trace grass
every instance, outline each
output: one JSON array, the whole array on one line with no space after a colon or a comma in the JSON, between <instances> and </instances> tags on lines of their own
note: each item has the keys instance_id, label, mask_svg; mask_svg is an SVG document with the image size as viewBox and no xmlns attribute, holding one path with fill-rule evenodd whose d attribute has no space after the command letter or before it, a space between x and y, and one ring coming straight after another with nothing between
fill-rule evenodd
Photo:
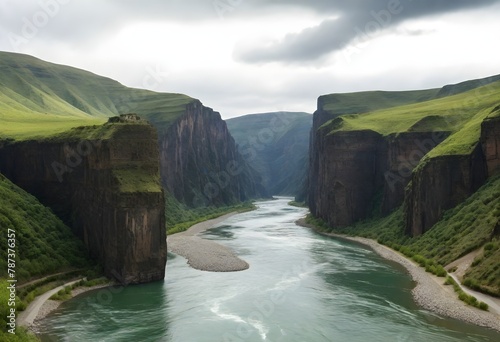
<instances>
[{"instance_id":1,"label":"grass","mask_svg":"<svg viewBox=\"0 0 500 342\"><path fill-rule=\"evenodd\" d=\"M159 173L151 173L152 169L151 167L146 167L143 165L135 165L137 166L121 167L112 171L119 184L120 192L131 193L139 193L137 192L147 193L162 192Z\"/></svg>"},{"instance_id":2,"label":"grass","mask_svg":"<svg viewBox=\"0 0 500 342\"><path fill-rule=\"evenodd\" d=\"M288 205L297 207L302 208L306 208L308 207L306 203L304 202L291 201L287 203L289 204Z\"/></svg>"},{"instance_id":3,"label":"grass","mask_svg":"<svg viewBox=\"0 0 500 342\"><path fill-rule=\"evenodd\" d=\"M477 300L477 298L464 292L461 288L452 277L448 275L444 284L453 286L455 293L457 293L459 299L467 304L478 308L485 311L488 311L489 307L486 303Z\"/></svg>"},{"instance_id":4,"label":"grass","mask_svg":"<svg viewBox=\"0 0 500 342\"><path fill-rule=\"evenodd\" d=\"M442 155L459 154L469 154L479 139L481 122L489 115L499 103L500 87L500 81L485 86L455 95L397 106L397 101L384 105L392 107L375 110L371 110L375 105L367 112L360 114L345 114L326 123L321 127L333 133L343 131L370 130L377 132L385 136L391 134L412 131L432 131L443 130L452 132L452 135L429 154L428 158ZM334 104L323 106L328 110L329 106L333 108ZM367 101L363 98L362 104ZM350 94L353 98L356 94Z\"/></svg>"},{"instance_id":5,"label":"grass","mask_svg":"<svg viewBox=\"0 0 500 342\"><path fill-rule=\"evenodd\" d=\"M373 91L352 93L324 95L319 98L318 102L323 110L333 114L355 114L371 112L383 109L400 106L408 104L426 101L435 97L438 93L440 89L431 89L427 90L405 91L396 92L382 91Z\"/></svg>"},{"instance_id":6,"label":"grass","mask_svg":"<svg viewBox=\"0 0 500 342\"><path fill-rule=\"evenodd\" d=\"M185 112L186 105L193 102L193 98L181 94L159 93L151 91L126 87L116 81L82 70L66 66L49 63L27 55L4 52L0 52L0 120L2 124L0 128L0 137L23 140L35 137L43 137L66 131L73 127L103 124L107 118L121 114L135 112L153 123L160 129L166 129L181 115Z\"/></svg>"}]
</instances>

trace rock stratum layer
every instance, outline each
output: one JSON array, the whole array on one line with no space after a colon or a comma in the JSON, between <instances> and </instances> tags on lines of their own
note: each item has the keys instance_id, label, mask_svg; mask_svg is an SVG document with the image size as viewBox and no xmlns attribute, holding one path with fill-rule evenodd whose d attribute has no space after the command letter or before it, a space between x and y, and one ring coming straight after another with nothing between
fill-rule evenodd
<instances>
[{"instance_id":1,"label":"rock stratum layer","mask_svg":"<svg viewBox=\"0 0 500 342\"><path fill-rule=\"evenodd\" d=\"M15 143L3 142L0 147L0 171L20 187L33 194L70 225L76 234L83 240L91 255L102 263L106 275L124 283L141 283L164 279L165 274L166 254L166 240L164 198L159 181L159 156L156 130L147 123L130 124L112 124L74 129L67 133L50 139L24 141Z\"/></svg>"}]
</instances>

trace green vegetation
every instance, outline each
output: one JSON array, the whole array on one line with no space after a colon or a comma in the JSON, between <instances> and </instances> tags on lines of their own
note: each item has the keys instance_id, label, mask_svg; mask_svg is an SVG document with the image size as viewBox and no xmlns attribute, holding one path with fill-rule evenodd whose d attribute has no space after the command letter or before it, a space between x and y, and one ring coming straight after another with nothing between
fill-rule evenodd
<instances>
[{"instance_id":1,"label":"green vegetation","mask_svg":"<svg viewBox=\"0 0 500 342\"><path fill-rule=\"evenodd\" d=\"M120 191L128 193L141 192L161 192L160 178L160 174L152 174L148 171L152 168L144 168L144 165L130 165L127 167L122 167L118 169L113 169L113 174L118 181L120 185Z\"/></svg>"},{"instance_id":2,"label":"green vegetation","mask_svg":"<svg viewBox=\"0 0 500 342\"><path fill-rule=\"evenodd\" d=\"M444 284L447 285L452 285L454 290L457 294L459 299L469 305L474 306L482 310L487 311L488 311L488 304L485 303L481 301L478 301L475 297L464 292L461 288L452 277L448 275Z\"/></svg>"},{"instance_id":3,"label":"green vegetation","mask_svg":"<svg viewBox=\"0 0 500 342\"><path fill-rule=\"evenodd\" d=\"M5 138L27 139L37 136L46 136L66 131L74 127L88 125L97 125L105 122L106 118L125 113L136 112L162 129L169 127L185 110L186 105L195 100L183 94L158 93L139 89L128 88L113 80L82 70L66 66L49 63L27 55L4 52L0 52L0 120L3 124L0 128L0 137Z\"/></svg>"},{"instance_id":4,"label":"green vegetation","mask_svg":"<svg viewBox=\"0 0 500 342\"><path fill-rule=\"evenodd\" d=\"M318 101L321 105L322 109L332 114L353 114L366 113L398 106L426 101L434 98L439 93L439 89L430 89L428 90L404 91L397 92L379 91L374 91L339 94L333 94L321 96Z\"/></svg>"},{"instance_id":5,"label":"green vegetation","mask_svg":"<svg viewBox=\"0 0 500 342\"><path fill-rule=\"evenodd\" d=\"M79 287L92 287L97 285L108 284L109 280L106 278L95 278L97 279L87 280L81 280L69 286L65 286L64 289L59 290L58 292L50 297L51 300L65 301L71 298L72 298L72 290L73 290Z\"/></svg>"},{"instance_id":6,"label":"green vegetation","mask_svg":"<svg viewBox=\"0 0 500 342\"><path fill-rule=\"evenodd\" d=\"M333 113L337 111L344 114L324 124L322 128L334 132L342 131L371 130L384 135L412 131L451 131L452 135L425 157L430 158L443 155L469 154L475 146L479 139L481 122L494 111L499 102L500 88L500 82L493 83L455 95L433 99L432 95L436 90L425 91L425 93L394 93L395 99L390 98L391 93L382 93L378 92L331 95L332 99L346 97L350 97L354 105L356 97L360 103L369 103L370 107L363 111L342 111L342 103L337 103L329 98L332 102L324 105L324 109ZM405 95L403 99L397 96ZM401 105L406 100L407 104Z\"/></svg>"},{"instance_id":7,"label":"green vegetation","mask_svg":"<svg viewBox=\"0 0 500 342\"><path fill-rule=\"evenodd\" d=\"M14 230L16 235L16 277L20 282L44 275L74 268L84 268L90 265L83 243L78 238L74 236L70 229L65 225L47 208L40 204L36 198L16 186L0 174L0 223L1 231L0 242L3 246L7 246L7 229ZM3 247L0 251L0 269L7 270L7 250Z\"/></svg>"},{"instance_id":8,"label":"green vegetation","mask_svg":"<svg viewBox=\"0 0 500 342\"><path fill-rule=\"evenodd\" d=\"M231 206L221 207L208 207L190 208L184 204L179 202L171 194L165 193L166 201L166 216L167 234L170 235L185 231L193 225L208 220L213 219L232 212L243 212L253 210L256 208L252 203L248 202Z\"/></svg>"},{"instance_id":9,"label":"green vegetation","mask_svg":"<svg viewBox=\"0 0 500 342\"><path fill-rule=\"evenodd\" d=\"M385 217L376 217L372 219L360 222L350 227L339 229L332 229L326 224L320 220L309 216L307 222L316 226L322 231L370 238L399 251L409 257L414 259L424 266L432 272L434 266L436 273L442 273L441 268L461 257L484 246L484 252L474 262L464 277L464 285L488 294L500 296L500 237L495 229L499 221L500 213L500 175L491 179L475 193L458 206L445 212L443 218L431 229L421 236L412 238L405 234L402 207Z\"/></svg>"},{"instance_id":10,"label":"green vegetation","mask_svg":"<svg viewBox=\"0 0 500 342\"><path fill-rule=\"evenodd\" d=\"M304 202L290 201L292 202L288 202L288 205L297 207L302 208L306 208L308 207L306 203Z\"/></svg>"}]
</instances>

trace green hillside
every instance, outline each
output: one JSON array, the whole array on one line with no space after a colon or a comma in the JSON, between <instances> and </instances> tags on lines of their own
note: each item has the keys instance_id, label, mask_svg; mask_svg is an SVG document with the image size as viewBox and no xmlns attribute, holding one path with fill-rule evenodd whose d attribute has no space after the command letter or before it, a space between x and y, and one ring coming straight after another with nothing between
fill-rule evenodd
<instances>
[{"instance_id":1,"label":"green hillside","mask_svg":"<svg viewBox=\"0 0 500 342\"><path fill-rule=\"evenodd\" d=\"M434 99L426 101L397 106L388 107L380 110L375 110L360 114L354 114L342 115L324 124L322 128L334 132L341 131L372 130L384 135L402 132L415 131L449 131L453 133L449 138L430 153L428 157L450 154L469 154L479 139L481 122L490 115L500 103L500 80L484 86L454 95ZM484 84L478 81L471 82L468 86ZM381 103L388 105L386 95ZM365 101L363 97L357 97L360 102ZM361 96L360 92L351 96Z\"/></svg>"},{"instance_id":2,"label":"green hillside","mask_svg":"<svg viewBox=\"0 0 500 342\"><path fill-rule=\"evenodd\" d=\"M239 146L240 151L250 165L262 176L264 185L271 195L296 195L306 176L308 160L309 136L312 123L312 115L306 113L286 112L254 114L226 120L230 132Z\"/></svg>"},{"instance_id":3,"label":"green hillside","mask_svg":"<svg viewBox=\"0 0 500 342\"><path fill-rule=\"evenodd\" d=\"M441 89L431 89L427 90L403 91L373 91L349 93L339 93L320 96L318 101L320 108L328 113L337 115L342 114L354 114L365 113L383 109L431 100L436 97Z\"/></svg>"},{"instance_id":4,"label":"green hillside","mask_svg":"<svg viewBox=\"0 0 500 342\"><path fill-rule=\"evenodd\" d=\"M83 244L60 219L55 216L50 209L44 206L34 197L13 184L2 175L0 175L0 226L1 232L0 241L3 246L7 246L7 233L9 229L15 231L17 246L16 275L19 282L69 269L87 267L89 264ZM0 251L0 268L2 272L1 277L6 276L7 250L3 247Z\"/></svg>"},{"instance_id":5,"label":"green hillside","mask_svg":"<svg viewBox=\"0 0 500 342\"><path fill-rule=\"evenodd\" d=\"M0 137L8 137L20 139L36 136L42 136L62 132L70 128L85 125L103 124L107 117L125 113L136 112L148 120L162 127L167 127L183 112L186 105L195 100L185 95L179 94L160 93L126 87L115 81L86 71L66 66L49 63L27 55L0 52L0 120L3 124L0 128Z\"/></svg>"}]
</instances>

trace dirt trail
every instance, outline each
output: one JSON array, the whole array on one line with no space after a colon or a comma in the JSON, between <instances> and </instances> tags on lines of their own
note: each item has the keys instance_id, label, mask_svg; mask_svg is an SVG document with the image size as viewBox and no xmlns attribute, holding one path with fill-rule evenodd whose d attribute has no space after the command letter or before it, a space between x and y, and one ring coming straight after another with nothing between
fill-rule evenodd
<instances>
[{"instance_id":1,"label":"dirt trail","mask_svg":"<svg viewBox=\"0 0 500 342\"><path fill-rule=\"evenodd\" d=\"M33 324L39 313L40 309L43 305L52 295L56 294L59 290L63 289L67 286L70 286L78 282L83 279L79 279L67 283L53 289L35 298L24 311L20 313L17 319L17 324L21 326L29 326Z\"/></svg>"}]
</instances>

